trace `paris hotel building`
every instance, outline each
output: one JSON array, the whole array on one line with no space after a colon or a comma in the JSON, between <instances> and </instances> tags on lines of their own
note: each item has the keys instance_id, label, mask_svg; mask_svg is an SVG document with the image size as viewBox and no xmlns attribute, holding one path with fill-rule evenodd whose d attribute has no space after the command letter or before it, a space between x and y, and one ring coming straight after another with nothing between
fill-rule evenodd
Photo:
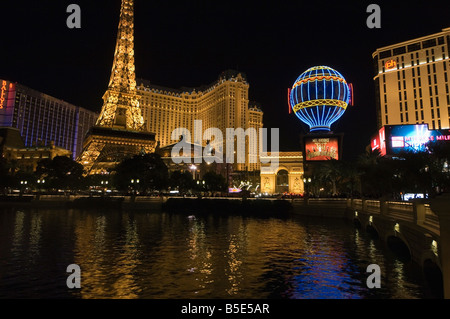
<instances>
[{"instance_id":1,"label":"paris hotel building","mask_svg":"<svg viewBox=\"0 0 450 319\"><path fill-rule=\"evenodd\" d=\"M449 79L450 67L449 55L450 51L450 28L446 28L441 32L380 48L373 53L377 107L377 120L378 128L387 125L418 124L428 124L429 129L450 129L450 107Z\"/></svg>"},{"instance_id":2,"label":"paris hotel building","mask_svg":"<svg viewBox=\"0 0 450 319\"><path fill-rule=\"evenodd\" d=\"M156 86L145 80L137 79L137 89L140 96L140 103L148 131L156 133L156 138L162 147L179 142L171 139L172 131L177 128L187 128L191 133L192 139L194 135L194 120L201 120L203 132L209 128L219 128L223 134L224 145L223 149L225 153L226 128L241 128L245 130L253 127L259 134L259 129L263 127L263 112L256 104L249 101L249 85L244 74L233 71L226 71L219 75L219 79L210 85L193 89L191 88L174 89ZM235 163L232 169L242 171L254 171L260 169L259 155L248 151L254 146L259 153L259 145L250 145L246 138L245 152L246 156L246 163ZM257 158L256 163L252 163L248 158L253 155ZM206 146L207 141L203 141L203 146ZM258 141L249 141L254 143Z\"/></svg>"}]
</instances>

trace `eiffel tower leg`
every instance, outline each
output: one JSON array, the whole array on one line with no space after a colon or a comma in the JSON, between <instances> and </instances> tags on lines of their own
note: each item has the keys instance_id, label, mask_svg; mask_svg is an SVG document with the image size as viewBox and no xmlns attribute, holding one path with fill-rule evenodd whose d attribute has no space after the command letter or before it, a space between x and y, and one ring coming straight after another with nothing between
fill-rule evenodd
<instances>
[{"instance_id":1,"label":"eiffel tower leg","mask_svg":"<svg viewBox=\"0 0 450 319\"><path fill-rule=\"evenodd\" d=\"M101 141L91 141L84 149L80 156L79 155L78 162L79 162L84 166L85 170L85 175L89 175L94 165L105 146L106 144L105 142Z\"/></svg>"}]
</instances>

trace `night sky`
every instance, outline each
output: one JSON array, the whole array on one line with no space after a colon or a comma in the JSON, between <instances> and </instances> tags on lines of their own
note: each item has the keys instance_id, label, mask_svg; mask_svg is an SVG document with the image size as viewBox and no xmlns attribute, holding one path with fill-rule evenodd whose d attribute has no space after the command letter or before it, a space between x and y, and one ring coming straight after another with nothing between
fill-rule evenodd
<instances>
[{"instance_id":1,"label":"night sky","mask_svg":"<svg viewBox=\"0 0 450 319\"><path fill-rule=\"evenodd\" d=\"M259 102L264 112L264 127L280 127L280 150L299 150L299 135L307 131L294 114L288 115L287 90L301 73L314 65L327 65L337 70L354 86L355 106L349 108L342 118L332 126L333 132L344 132L344 157L350 159L363 152L376 128L375 98L373 76L372 54L377 48L438 32L450 25L450 1L391 1L384 3L380 1L215 1L195 0L189 1L135 0L135 39L136 75L158 85L175 88L200 86L214 82L223 70L236 69L246 74L250 86L249 99ZM17 82L66 101L99 112L102 105L102 97L108 84L114 53L121 0L29 0L2 1L0 9L2 31L0 38L0 78ZM366 8L371 2L381 5L382 21L381 29L368 29ZM66 7L72 3L80 4L82 15L82 29L68 29Z\"/></svg>"}]
</instances>

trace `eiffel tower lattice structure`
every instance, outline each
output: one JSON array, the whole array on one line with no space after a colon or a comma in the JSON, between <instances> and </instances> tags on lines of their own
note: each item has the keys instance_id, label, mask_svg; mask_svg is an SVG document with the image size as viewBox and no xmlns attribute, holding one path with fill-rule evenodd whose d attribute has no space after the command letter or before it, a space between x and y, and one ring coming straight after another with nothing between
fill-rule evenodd
<instances>
[{"instance_id":1,"label":"eiffel tower lattice structure","mask_svg":"<svg viewBox=\"0 0 450 319\"><path fill-rule=\"evenodd\" d=\"M103 106L96 124L88 133L83 145L83 150L77 160L84 166L87 174L98 174L105 173L123 159L144 152L154 152L156 147L155 134L150 132L146 131L136 88L134 53L134 0L122 0L116 47L110 80L107 90L103 97Z\"/></svg>"}]
</instances>

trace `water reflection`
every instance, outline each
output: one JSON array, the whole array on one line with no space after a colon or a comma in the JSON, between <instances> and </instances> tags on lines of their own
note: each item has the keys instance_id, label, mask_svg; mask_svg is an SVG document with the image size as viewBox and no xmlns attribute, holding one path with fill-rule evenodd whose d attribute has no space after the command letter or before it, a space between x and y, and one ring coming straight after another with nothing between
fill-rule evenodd
<instances>
[{"instance_id":1,"label":"water reflection","mask_svg":"<svg viewBox=\"0 0 450 319\"><path fill-rule=\"evenodd\" d=\"M114 291L113 298L125 298L130 299L137 298L141 290L141 289L136 283L135 275L137 268L142 264L140 246L136 223L131 215L129 218L125 218L124 223L125 238L121 246L119 246L119 253L114 262L115 266L112 274L117 278L113 285Z\"/></svg>"},{"instance_id":2,"label":"water reflection","mask_svg":"<svg viewBox=\"0 0 450 319\"><path fill-rule=\"evenodd\" d=\"M15 214L14 230L13 237L12 247L11 249L12 253L16 256L20 256L22 249L24 233L24 223L25 213L22 211L17 211Z\"/></svg>"},{"instance_id":3,"label":"water reflection","mask_svg":"<svg viewBox=\"0 0 450 319\"><path fill-rule=\"evenodd\" d=\"M196 220L194 217L189 217L189 224L188 249L190 262L188 263L186 271L192 274L191 277L194 279L193 284L194 293L198 294L199 290L205 289L208 285L213 283L215 281L210 277L213 272L212 255L210 248L206 240L205 227L205 222Z\"/></svg>"},{"instance_id":4,"label":"water reflection","mask_svg":"<svg viewBox=\"0 0 450 319\"><path fill-rule=\"evenodd\" d=\"M36 262L36 261L39 256L41 247L40 246L41 237L42 225L42 220L41 216L38 212L34 212L32 215L31 220L31 225L30 234L29 245L30 243L29 252L30 259L34 262Z\"/></svg>"},{"instance_id":5,"label":"water reflection","mask_svg":"<svg viewBox=\"0 0 450 319\"><path fill-rule=\"evenodd\" d=\"M288 219L264 219L239 217L191 216L153 212L40 211L17 211L0 214L0 279L0 297L10 296L14 287L14 296L69 296L77 298L354 298L425 298L420 270L398 259L381 244L363 232L342 221ZM62 270L70 263L79 264L82 272L82 289L70 292L65 286L66 275ZM366 286L366 267L373 263L379 264L382 271L382 290L369 290ZM35 278L21 270L37 267L39 289L30 286L30 281Z\"/></svg>"},{"instance_id":6,"label":"water reflection","mask_svg":"<svg viewBox=\"0 0 450 319\"><path fill-rule=\"evenodd\" d=\"M227 293L232 296L238 293L239 289L240 279L241 275L240 270L242 263L242 259L241 261L239 255L241 248L239 247L239 243L235 235L231 235L229 240L229 244L228 249L226 253L226 257L228 260L228 267L225 271L229 282L230 287L227 289Z\"/></svg>"}]
</instances>

